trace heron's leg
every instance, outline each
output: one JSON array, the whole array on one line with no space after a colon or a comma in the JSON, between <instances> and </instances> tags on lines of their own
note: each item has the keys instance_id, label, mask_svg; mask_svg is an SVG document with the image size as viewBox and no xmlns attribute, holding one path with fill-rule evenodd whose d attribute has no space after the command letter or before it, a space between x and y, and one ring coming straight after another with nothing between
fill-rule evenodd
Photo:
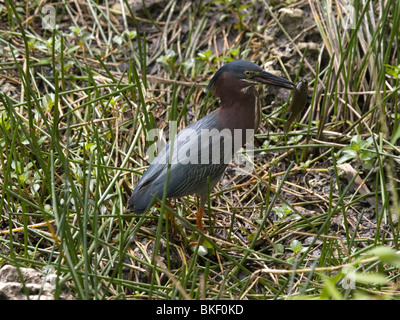
<instances>
[{"instance_id":1,"label":"heron's leg","mask_svg":"<svg viewBox=\"0 0 400 320\"><path fill-rule=\"evenodd\" d=\"M203 232L204 232L204 230L202 224L202 220L204 211L204 207L202 206L200 206L197 212L196 219L197 226L200 231Z\"/></svg>"},{"instance_id":2,"label":"heron's leg","mask_svg":"<svg viewBox=\"0 0 400 320\"><path fill-rule=\"evenodd\" d=\"M202 233L204 232L203 225L202 226L202 221L204 210L204 203L200 203L199 208L196 215L196 223L198 228L201 232ZM199 242L201 246L202 245L204 241L203 235L202 237L200 234L200 238ZM190 245L197 245L197 242L191 242Z\"/></svg>"},{"instance_id":3,"label":"heron's leg","mask_svg":"<svg viewBox=\"0 0 400 320\"><path fill-rule=\"evenodd\" d=\"M200 201L198 210L196 214L196 221L197 227L201 233L204 233L204 231L202 223L203 216L205 203L205 197L200 197ZM199 242L201 246L202 245L204 241L203 235L202 237L200 234L200 238ZM198 242L192 242L188 245L194 246L192 245L197 245Z\"/></svg>"}]
</instances>

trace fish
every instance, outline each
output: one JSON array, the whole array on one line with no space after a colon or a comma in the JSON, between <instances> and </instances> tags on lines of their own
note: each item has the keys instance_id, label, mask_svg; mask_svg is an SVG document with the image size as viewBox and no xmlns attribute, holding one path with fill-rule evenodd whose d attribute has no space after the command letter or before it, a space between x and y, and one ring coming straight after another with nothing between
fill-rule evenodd
<instances>
[{"instance_id":1,"label":"fish","mask_svg":"<svg viewBox=\"0 0 400 320\"><path fill-rule=\"evenodd\" d=\"M284 125L284 131L286 134L289 130L291 125L299 116L304 109L307 101L308 83L307 79L302 79L304 80L298 82L293 90L292 100L289 106L286 111L286 113L289 113L289 117Z\"/></svg>"}]
</instances>

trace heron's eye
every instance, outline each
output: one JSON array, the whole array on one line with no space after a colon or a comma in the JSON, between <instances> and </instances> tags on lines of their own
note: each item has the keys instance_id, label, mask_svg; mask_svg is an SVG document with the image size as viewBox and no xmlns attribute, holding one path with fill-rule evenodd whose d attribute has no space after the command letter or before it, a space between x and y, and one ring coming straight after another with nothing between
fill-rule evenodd
<instances>
[{"instance_id":1,"label":"heron's eye","mask_svg":"<svg viewBox=\"0 0 400 320\"><path fill-rule=\"evenodd\" d=\"M247 76L245 77L250 77L252 74L252 72L247 70L243 73Z\"/></svg>"}]
</instances>

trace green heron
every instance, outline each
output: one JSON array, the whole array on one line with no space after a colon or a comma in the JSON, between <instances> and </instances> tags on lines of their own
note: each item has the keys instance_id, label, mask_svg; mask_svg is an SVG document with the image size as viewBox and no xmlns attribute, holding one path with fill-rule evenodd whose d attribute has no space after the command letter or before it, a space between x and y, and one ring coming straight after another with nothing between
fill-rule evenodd
<instances>
[{"instance_id":1,"label":"green heron","mask_svg":"<svg viewBox=\"0 0 400 320\"><path fill-rule=\"evenodd\" d=\"M199 230L203 231L202 223L203 211L206 200L207 190L211 190L215 187L235 153L245 144L246 130L256 130L260 123L261 109L259 95L254 85L261 84L267 84L288 89L295 89L295 84L287 80L264 71L257 64L244 60L238 60L227 63L215 73L207 88L220 100L220 107L198 121L188 126L175 137L171 151L171 141L161 150L137 184L128 202L131 211L141 215L155 203L157 198L162 199L167 178L168 163L170 166L166 198L175 198L195 193L200 199L199 208L196 219ZM239 139L243 144L231 143L227 148L224 141L231 138L240 131ZM219 133L224 131L215 140L210 132ZM219 150L219 155L215 156L215 150ZM187 161L178 161L183 159Z\"/></svg>"}]
</instances>

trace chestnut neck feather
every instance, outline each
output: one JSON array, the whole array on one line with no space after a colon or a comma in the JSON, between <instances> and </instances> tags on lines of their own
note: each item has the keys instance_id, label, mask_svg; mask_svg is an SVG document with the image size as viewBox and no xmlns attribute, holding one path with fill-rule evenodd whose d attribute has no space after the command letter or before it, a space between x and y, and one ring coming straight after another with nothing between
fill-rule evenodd
<instances>
[{"instance_id":1,"label":"chestnut neck feather","mask_svg":"<svg viewBox=\"0 0 400 320\"><path fill-rule=\"evenodd\" d=\"M221 127L231 129L229 130L239 129L243 130L243 136L245 133L246 129L257 129L260 121L260 109L259 96L257 91L252 84L249 88L249 84L236 78L234 75L223 73L218 78L213 85L213 92L221 101L221 106L217 111Z\"/></svg>"}]
</instances>

